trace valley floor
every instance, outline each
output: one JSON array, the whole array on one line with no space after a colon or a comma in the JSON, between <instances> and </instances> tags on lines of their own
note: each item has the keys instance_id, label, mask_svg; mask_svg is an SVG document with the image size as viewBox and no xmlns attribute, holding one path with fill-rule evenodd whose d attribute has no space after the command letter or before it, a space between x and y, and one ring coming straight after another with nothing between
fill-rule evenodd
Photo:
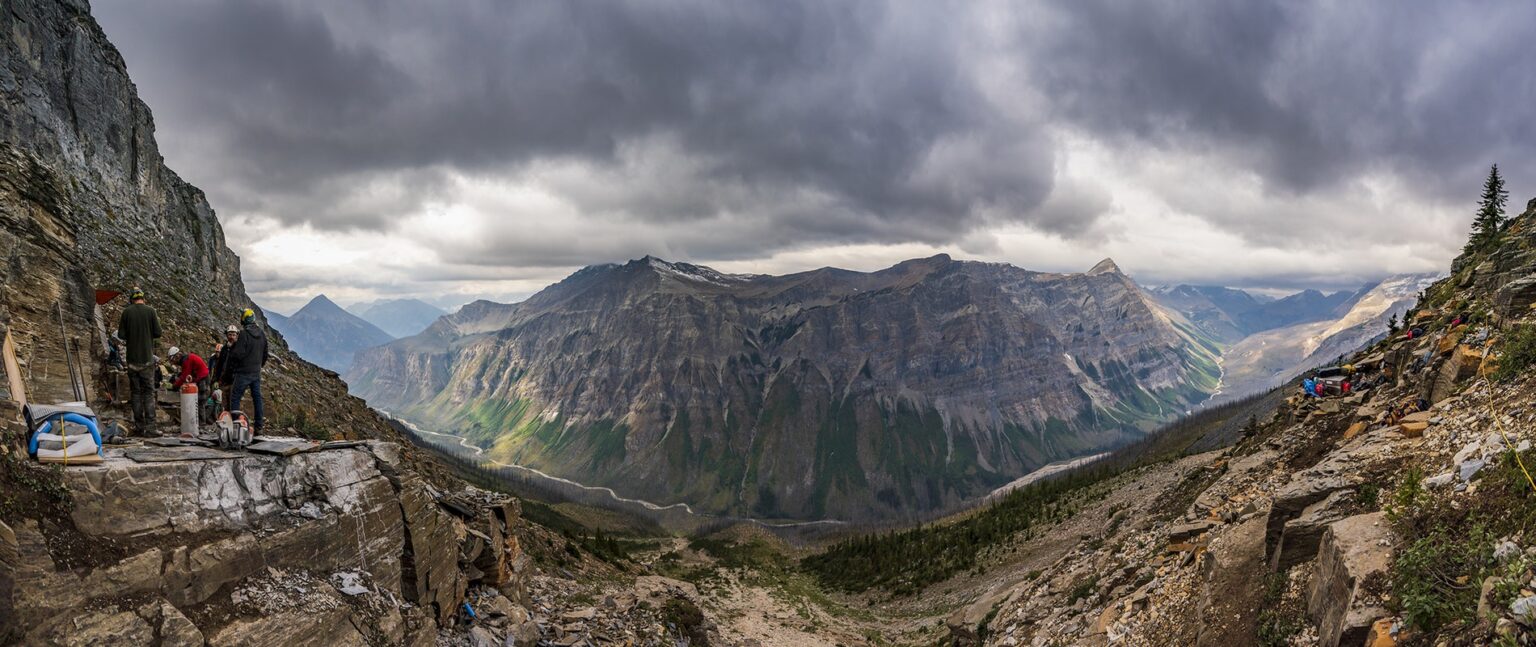
<instances>
[{"instance_id":1,"label":"valley floor","mask_svg":"<svg viewBox=\"0 0 1536 647\"><path fill-rule=\"evenodd\" d=\"M1175 503L1194 497L1187 484L1210 470L1221 458L1217 451L1135 471L1097 485L1075 495L1078 513L986 553L978 567L912 596L896 596L880 591L852 594L829 592L794 563L803 553L761 530L742 525L703 539L667 538L630 554L619 566L630 574L611 571L603 564L565 578L558 568L545 569L557 575L536 576L530 585L538 612L553 619L594 606L601 615L605 600L645 599L647 590L666 585L693 598L725 644L774 646L831 645L931 645L947 642L955 629L973 625L1011 595L1114 532L1146 527L1182 511Z\"/></svg>"}]
</instances>

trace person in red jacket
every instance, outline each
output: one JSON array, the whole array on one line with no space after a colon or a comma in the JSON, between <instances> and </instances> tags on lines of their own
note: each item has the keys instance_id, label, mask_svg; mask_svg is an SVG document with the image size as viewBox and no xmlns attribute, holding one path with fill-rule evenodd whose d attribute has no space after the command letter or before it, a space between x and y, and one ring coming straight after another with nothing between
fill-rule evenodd
<instances>
[{"instance_id":1,"label":"person in red jacket","mask_svg":"<svg viewBox=\"0 0 1536 647\"><path fill-rule=\"evenodd\" d=\"M209 370L203 359L196 354L184 351L173 346L170 350L170 360L179 368L180 372L173 382L173 387L177 389L188 382L195 383L200 393L204 394L208 393L209 385Z\"/></svg>"}]
</instances>

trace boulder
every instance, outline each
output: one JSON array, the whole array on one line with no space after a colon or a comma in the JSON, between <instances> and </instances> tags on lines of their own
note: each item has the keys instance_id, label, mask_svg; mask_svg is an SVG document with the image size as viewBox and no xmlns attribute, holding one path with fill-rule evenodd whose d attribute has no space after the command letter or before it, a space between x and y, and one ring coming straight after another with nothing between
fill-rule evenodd
<instances>
[{"instance_id":1,"label":"boulder","mask_svg":"<svg viewBox=\"0 0 1536 647\"><path fill-rule=\"evenodd\" d=\"M1348 440L1357 436L1368 428L1368 422L1364 421L1357 421L1349 426L1343 434L1343 439Z\"/></svg>"},{"instance_id":2,"label":"boulder","mask_svg":"<svg viewBox=\"0 0 1536 647\"><path fill-rule=\"evenodd\" d=\"M152 625L157 627L161 647L202 647L205 643L205 639L201 631L177 608L161 598L143 605L138 610L138 615Z\"/></svg>"},{"instance_id":3,"label":"boulder","mask_svg":"<svg viewBox=\"0 0 1536 647\"><path fill-rule=\"evenodd\" d=\"M1375 597L1361 592L1362 582L1386 577L1392 554L1392 533L1384 513L1378 512L1350 517L1330 524L1324 534L1318 551L1317 566L1307 598L1307 612L1318 627L1318 644L1322 647L1363 644L1375 620L1389 614Z\"/></svg>"},{"instance_id":4,"label":"boulder","mask_svg":"<svg viewBox=\"0 0 1536 647\"><path fill-rule=\"evenodd\" d=\"M1365 647L1396 647L1397 641L1393 634L1392 630L1395 624L1394 620L1390 618L1382 618L1373 623L1369 634L1365 643Z\"/></svg>"},{"instance_id":5,"label":"boulder","mask_svg":"<svg viewBox=\"0 0 1536 647\"><path fill-rule=\"evenodd\" d=\"M411 647L436 647L438 626L435 620L418 607L413 607L405 610L404 614L404 640L402 644Z\"/></svg>"},{"instance_id":6,"label":"boulder","mask_svg":"<svg viewBox=\"0 0 1536 647\"><path fill-rule=\"evenodd\" d=\"M1456 474L1448 472L1433 477L1425 478L1423 482L1424 487L1431 489L1435 489L1449 485L1454 482Z\"/></svg>"},{"instance_id":7,"label":"boulder","mask_svg":"<svg viewBox=\"0 0 1536 647\"><path fill-rule=\"evenodd\" d=\"M1271 555L1270 570L1282 572L1297 564L1314 559L1323 535L1330 524L1346 517L1356 495L1353 489L1334 491L1324 499L1305 508L1299 516L1286 522L1276 549Z\"/></svg>"},{"instance_id":8,"label":"boulder","mask_svg":"<svg viewBox=\"0 0 1536 647\"><path fill-rule=\"evenodd\" d=\"M112 448L103 464L66 469L65 482L75 494L72 520L85 538L150 548L104 564L78 568L78 558L64 553L59 563L34 520L15 526L0 525L0 643L47 644L50 631L66 622L80 623L79 609L110 608L123 599L143 599L138 616L164 644L203 644L203 632L176 609L209 603L219 593L272 570L367 573L368 589L388 600L404 600L417 604L373 609L356 625L392 644L433 644L439 624L450 619L464 597L468 571L477 570L458 561L467 531L462 521L440 509L434 492L417 474L400 464L391 444L370 442L362 446L282 456L238 454L234 458L138 463ZM292 611L272 616L290 624L311 616L326 621L288 634L268 624L279 620L238 618L228 626L202 627L213 644L277 644L276 639L302 644L349 644L359 635L347 613ZM481 512L494 543L476 561L492 566L485 577L503 580L500 588L527 597L520 583L526 560L509 526L520 515L516 502L505 502ZM134 635L136 624L124 617L105 616L91 620L117 623L126 635Z\"/></svg>"},{"instance_id":9,"label":"boulder","mask_svg":"<svg viewBox=\"0 0 1536 647\"><path fill-rule=\"evenodd\" d=\"M1270 565L1279 564L1278 551L1286 523L1300 516L1307 507L1325 499L1332 493L1356 487L1357 482L1354 478L1340 474L1332 474L1314 469L1295 474L1289 483L1276 492L1267 517L1265 540L1266 558Z\"/></svg>"},{"instance_id":10,"label":"boulder","mask_svg":"<svg viewBox=\"0 0 1536 647\"><path fill-rule=\"evenodd\" d=\"M1458 386L1461 382L1475 375L1484 358L1481 350L1465 344L1461 344L1456 346L1449 359L1444 362L1435 376L1430 398L1430 402L1440 402L1455 394Z\"/></svg>"},{"instance_id":11,"label":"boulder","mask_svg":"<svg viewBox=\"0 0 1536 647\"><path fill-rule=\"evenodd\" d=\"M131 595L155 590L159 588L162 562L162 551L157 548L152 548L103 569L99 569L83 579L85 585L93 589L96 595L116 596Z\"/></svg>"},{"instance_id":12,"label":"boulder","mask_svg":"<svg viewBox=\"0 0 1536 647\"><path fill-rule=\"evenodd\" d=\"M482 507L471 526L478 534L472 535L467 539L465 555L473 566L484 574L483 581L489 585L509 590L510 596L517 600L527 595L520 590L525 586L520 580L521 562L524 558L515 531L521 515L520 505L514 498Z\"/></svg>"},{"instance_id":13,"label":"boulder","mask_svg":"<svg viewBox=\"0 0 1536 647\"><path fill-rule=\"evenodd\" d=\"M421 478L413 473L399 475L398 496L406 528L406 548L402 561L402 593L407 600L427 608L438 624L445 624L452 618L460 602L464 599L467 581L458 564L460 545L467 533L463 523L442 509Z\"/></svg>"},{"instance_id":14,"label":"boulder","mask_svg":"<svg viewBox=\"0 0 1536 647\"><path fill-rule=\"evenodd\" d=\"M1413 422L1402 422L1397 427L1404 437L1411 438L1421 438L1429 426L1429 422L1419 421Z\"/></svg>"},{"instance_id":15,"label":"boulder","mask_svg":"<svg viewBox=\"0 0 1536 647\"><path fill-rule=\"evenodd\" d=\"M1249 644L1256 633L1260 607L1264 600L1264 588L1252 586L1254 574L1262 572L1264 561L1264 543L1265 521L1256 517L1242 523L1224 527L1212 545L1201 572L1204 582L1199 591L1198 606L1200 611L1194 618L1199 625L1194 643L1195 647L1221 647Z\"/></svg>"},{"instance_id":16,"label":"boulder","mask_svg":"<svg viewBox=\"0 0 1536 647\"><path fill-rule=\"evenodd\" d=\"M470 647L502 647L502 641L496 638L494 634L488 629L482 626L475 626L470 629L469 634L469 643Z\"/></svg>"},{"instance_id":17,"label":"boulder","mask_svg":"<svg viewBox=\"0 0 1536 647\"><path fill-rule=\"evenodd\" d=\"M168 604L162 604L162 618L160 628L160 633L162 640L161 647L200 647L205 644L205 639L194 623L174 607Z\"/></svg>"},{"instance_id":18,"label":"boulder","mask_svg":"<svg viewBox=\"0 0 1536 647\"><path fill-rule=\"evenodd\" d=\"M1515 621L1526 627L1536 627L1536 595L1528 595L1516 599L1510 605L1510 609Z\"/></svg>"},{"instance_id":19,"label":"boulder","mask_svg":"<svg viewBox=\"0 0 1536 647\"><path fill-rule=\"evenodd\" d=\"M1499 614L1492 604L1492 594L1495 588L1502 582L1502 578L1489 576L1491 577L1485 577L1481 585L1478 601L1478 605L1476 613L1476 617L1480 619L1497 619Z\"/></svg>"},{"instance_id":20,"label":"boulder","mask_svg":"<svg viewBox=\"0 0 1536 647\"><path fill-rule=\"evenodd\" d=\"M0 561L10 592L8 598L0 598L0 625L23 619L27 622L15 622L11 628L13 637L30 633L35 636L42 625L53 623L51 618L84 606L89 592L82 579L70 570L57 567L48 549L46 541L35 520L24 519L16 526L0 532ZM38 642L38 637L20 642Z\"/></svg>"},{"instance_id":21,"label":"boulder","mask_svg":"<svg viewBox=\"0 0 1536 647\"><path fill-rule=\"evenodd\" d=\"M184 606L204 602L224 585L243 579L264 570L261 552L253 535L245 533L234 537L191 548L184 546L173 549L164 567L164 593L172 603Z\"/></svg>"},{"instance_id":22,"label":"boulder","mask_svg":"<svg viewBox=\"0 0 1536 647\"><path fill-rule=\"evenodd\" d=\"M1174 525L1169 531L1168 541L1175 544L1188 542L1207 532L1218 525L1214 520L1201 520L1189 523Z\"/></svg>"},{"instance_id":23,"label":"boulder","mask_svg":"<svg viewBox=\"0 0 1536 647\"><path fill-rule=\"evenodd\" d=\"M541 637L538 625L535 621L529 620L508 629L504 644L505 647L536 647Z\"/></svg>"}]
</instances>

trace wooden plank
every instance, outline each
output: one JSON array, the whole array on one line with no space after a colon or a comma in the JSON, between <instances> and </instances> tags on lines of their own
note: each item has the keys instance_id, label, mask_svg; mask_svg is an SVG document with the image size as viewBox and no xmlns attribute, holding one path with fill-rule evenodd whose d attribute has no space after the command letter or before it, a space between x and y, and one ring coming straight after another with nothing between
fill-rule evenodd
<instances>
[{"instance_id":1,"label":"wooden plank","mask_svg":"<svg viewBox=\"0 0 1536 647\"><path fill-rule=\"evenodd\" d=\"M36 460L41 463L54 463L68 465L82 465L99 464L105 459L93 451L82 456L75 456L51 458L41 457Z\"/></svg>"},{"instance_id":2,"label":"wooden plank","mask_svg":"<svg viewBox=\"0 0 1536 647\"><path fill-rule=\"evenodd\" d=\"M0 344L0 354L3 354L3 362L7 376L11 399L17 403L19 407L25 407L27 401L25 388L11 335L7 332L4 336L3 344Z\"/></svg>"}]
</instances>

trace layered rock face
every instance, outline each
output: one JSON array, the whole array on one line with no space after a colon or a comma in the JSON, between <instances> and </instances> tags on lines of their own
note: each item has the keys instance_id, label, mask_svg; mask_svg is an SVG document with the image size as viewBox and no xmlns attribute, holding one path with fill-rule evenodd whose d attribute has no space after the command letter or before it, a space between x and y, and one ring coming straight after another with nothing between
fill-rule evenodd
<instances>
[{"instance_id":1,"label":"layered rock face","mask_svg":"<svg viewBox=\"0 0 1536 647\"><path fill-rule=\"evenodd\" d=\"M1118 443L1201 400L1215 386L1213 357L1192 343L1110 262L1084 274L1052 274L937 256L870 273L828 269L781 277L727 275L702 267L651 258L585 269L517 305L474 303L414 337L360 353L348 382L371 402L431 427L458 432L491 449L492 456L661 502L684 501L711 511L794 517L866 517L937 508L979 495L1048 462Z\"/></svg>"},{"instance_id":2,"label":"layered rock face","mask_svg":"<svg viewBox=\"0 0 1536 647\"><path fill-rule=\"evenodd\" d=\"M371 644L432 643L440 621L454 614L470 585L500 586L513 580L507 556L518 553L506 530L516 523L515 504L486 500L470 520L449 516L422 475L444 482L434 465L388 443L281 458L246 455L170 463L135 463L113 448L103 466L72 466L61 472L22 469L25 431L15 424L14 392L0 399L0 477L8 481L0 513L0 642L24 644ZM174 345L203 353L250 302L241 283L239 266L204 195L164 167L153 138L153 121L126 74L122 60L80 1L17 0L0 9L0 168L0 329L16 347L21 380L32 403L76 399L66 356L84 372L85 399L106 418L120 417L99 361L123 298L97 307L95 291L144 287L165 331L158 350ZM395 431L327 372L293 356L279 335L273 335L274 360L264 373L269 431L295 426L312 435L348 438L397 438ZM41 492L58 508L15 505Z\"/></svg>"},{"instance_id":3,"label":"layered rock face","mask_svg":"<svg viewBox=\"0 0 1536 647\"><path fill-rule=\"evenodd\" d=\"M53 402L75 399L64 357L72 353L85 368L87 398L102 398L105 382L95 369L125 299L120 297L99 309L94 304L95 290L125 291L136 285L145 289L166 331L158 350L175 345L206 355L241 309L252 305L241 282L239 260L226 246L222 229L203 193L166 168L156 146L152 116L138 96L117 50L109 43L82 0L16 0L0 11L0 96L0 176L0 285L0 326L7 328L16 346L32 401ZM279 334L271 337L277 360L266 373L267 417L280 428L301 420L329 419L339 423L328 431L357 437L392 438L388 425L345 392L344 385L291 354Z\"/></svg>"},{"instance_id":4,"label":"layered rock face","mask_svg":"<svg viewBox=\"0 0 1536 647\"><path fill-rule=\"evenodd\" d=\"M434 644L439 625L455 617L470 585L493 587L512 601L525 597L522 571L526 560L511 529L520 520L517 502L483 496L466 520L439 506L439 494L401 461L397 446L372 441L355 448L313 452L286 457L228 452L208 459L140 463L123 456L156 449L112 449L102 465L73 467L64 472L66 486L76 494L70 518L0 522L0 585L0 634L27 644L87 645L115 638L133 644L209 644L231 645Z\"/></svg>"}]
</instances>

